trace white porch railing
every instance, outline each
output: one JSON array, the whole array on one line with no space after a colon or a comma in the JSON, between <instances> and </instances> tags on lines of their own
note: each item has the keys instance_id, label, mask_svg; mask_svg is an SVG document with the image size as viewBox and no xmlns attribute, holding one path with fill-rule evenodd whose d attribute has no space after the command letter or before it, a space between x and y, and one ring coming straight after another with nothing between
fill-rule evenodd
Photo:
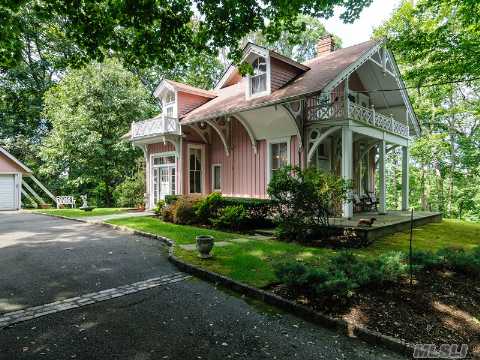
<instances>
[{"instance_id":1,"label":"white porch railing","mask_svg":"<svg viewBox=\"0 0 480 360\"><path fill-rule=\"evenodd\" d=\"M354 120L366 123L372 126L372 127L376 127L404 137L409 137L409 127L405 124L398 121L393 118L377 112L372 108L370 109L357 104L350 101L348 101L348 117Z\"/></svg>"},{"instance_id":2,"label":"white porch railing","mask_svg":"<svg viewBox=\"0 0 480 360\"><path fill-rule=\"evenodd\" d=\"M180 134L180 126L177 118L162 115L162 116L147 120L138 122L133 122L131 126L131 135L132 139L140 138L145 137L156 135L175 134Z\"/></svg>"},{"instance_id":3,"label":"white porch railing","mask_svg":"<svg viewBox=\"0 0 480 360\"><path fill-rule=\"evenodd\" d=\"M406 124L378 112L373 108L368 108L352 102L348 101L346 106L343 98L338 98L332 102L327 99L319 97L314 97L307 100L306 116L308 121L320 121L340 119L350 119L365 123L374 128L378 128L403 137L409 137L409 128Z\"/></svg>"}]
</instances>

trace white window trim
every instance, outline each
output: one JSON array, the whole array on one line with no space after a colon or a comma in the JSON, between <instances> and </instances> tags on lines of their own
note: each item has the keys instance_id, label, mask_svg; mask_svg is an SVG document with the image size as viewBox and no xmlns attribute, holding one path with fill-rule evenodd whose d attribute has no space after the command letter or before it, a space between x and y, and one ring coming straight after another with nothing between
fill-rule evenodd
<instances>
[{"instance_id":1,"label":"white window trim","mask_svg":"<svg viewBox=\"0 0 480 360\"><path fill-rule=\"evenodd\" d=\"M267 170L266 179L267 177L266 185L268 186L272 176L272 168L271 149L271 145L274 144L283 143L287 143L287 165L291 165L291 137L282 137L284 138L268 139L267 142Z\"/></svg>"},{"instance_id":2,"label":"white window trim","mask_svg":"<svg viewBox=\"0 0 480 360\"><path fill-rule=\"evenodd\" d=\"M154 203L154 168L159 168L163 166L175 166L176 171L175 180L175 190L178 195L178 157L176 151L169 151L165 152L150 153L149 166L149 179L150 189L149 200L150 208L157 206ZM175 156L175 163L166 165L154 165L154 158L164 157L167 156Z\"/></svg>"},{"instance_id":3,"label":"white window trim","mask_svg":"<svg viewBox=\"0 0 480 360\"><path fill-rule=\"evenodd\" d=\"M187 147L187 159L188 165L187 184L188 194L194 195L203 194L204 192L204 185L205 163L205 146L201 144L188 144ZM200 149L201 151L201 167L200 184L201 192L199 193L192 193L190 190L190 149Z\"/></svg>"},{"instance_id":4,"label":"white window trim","mask_svg":"<svg viewBox=\"0 0 480 360\"><path fill-rule=\"evenodd\" d=\"M215 192L221 192L222 184L222 166L220 163L216 163L211 165L211 183L212 191ZM217 190L214 186L215 184L214 178L215 180L214 173L214 169L215 167L219 167L220 169L220 188L217 188Z\"/></svg>"},{"instance_id":5,"label":"white window trim","mask_svg":"<svg viewBox=\"0 0 480 360\"><path fill-rule=\"evenodd\" d=\"M253 53L257 56L260 57L260 56L265 58L267 67L266 72L266 90L260 93L252 94L251 91L251 74L247 75L247 79L246 96L247 99L251 99L268 95L271 93L271 59L269 55Z\"/></svg>"}]
</instances>

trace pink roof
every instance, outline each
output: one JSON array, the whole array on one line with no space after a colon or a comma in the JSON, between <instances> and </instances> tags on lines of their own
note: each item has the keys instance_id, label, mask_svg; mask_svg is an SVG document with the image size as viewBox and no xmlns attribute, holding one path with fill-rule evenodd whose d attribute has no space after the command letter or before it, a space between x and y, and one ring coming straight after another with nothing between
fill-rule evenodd
<instances>
[{"instance_id":1,"label":"pink roof","mask_svg":"<svg viewBox=\"0 0 480 360\"><path fill-rule=\"evenodd\" d=\"M374 46L378 44L378 41L372 40L338 50L320 57L315 58L305 63L310 69L296 78L288 84L266 96L250 99L246 99L245 94L246 78L233 85L213 91L217 96L213 99L193 110L187 114L181 119L181 123L184 124L205 119L208 119L254 108L271 104L278 103L286 99L313 93L320 91L332 81L334 80L336 76L358 60L362 55Z\"/></svg>"},{"instance_id":2,"label":"pink roof","mask_svg":"<svg viewBox=\"0 0 480 360\"><path fill-rule=\"evenodd\" d=\"M218 96L212 91L205 90L200 88L198 88L185 84L170 80L164 80L168 83L173 87L176 91L185 92L201 96L210 98L214 98Z\"/></svg>"}]
</instances>

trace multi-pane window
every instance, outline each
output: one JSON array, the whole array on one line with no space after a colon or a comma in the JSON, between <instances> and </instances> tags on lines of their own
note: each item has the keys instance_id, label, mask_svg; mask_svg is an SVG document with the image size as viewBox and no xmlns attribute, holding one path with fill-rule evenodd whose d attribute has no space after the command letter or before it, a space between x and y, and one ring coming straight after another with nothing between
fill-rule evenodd
<instances>
[{"instance_id":1,"label":"multi-pane window","mask_svg":"<svg viewBox=\"0 0 480 360\"><path fill-rule=\"evenodd\" d=\"M212 168L212 183L213 191L221 191L221 166L219 165L213 165Z\"/></svg>"},{"instance_id":2,"label":"multi-pane window","mask_svg":"<svg viewBox=\"0 0 480 360\"><path fill-rule=\"evenodd\" d=\"M288 146L287 142L279 142L281 143L276 143L270 144L271 148L271 169L272 175L279 169L284 166L288 164L288 151L287 153Z\"/></svg>"},{"instance_id":3,"label":"multi-pane window","mask_svg":"<svg viewBox=\"0 0 480 360\"><path fill-rule=\"evenodd\" d=\"M251 83L251 94L253 95L267 91L267 63L264 57L259 56L254 60L252 64L253 70L253 74L250 79Z\"/></svg>"},{"instance_id":4,"label":"multi-pane window","mask_svg":"<svg viewBox=\"0 0 480 360\"><path fill-rule=\"evenodd\" d=\"M201 149L194 148L190 148L189 153L189 175L190 193L201 193L201 175L202 171L201 166Z\"/></svg>"}]
</instances>

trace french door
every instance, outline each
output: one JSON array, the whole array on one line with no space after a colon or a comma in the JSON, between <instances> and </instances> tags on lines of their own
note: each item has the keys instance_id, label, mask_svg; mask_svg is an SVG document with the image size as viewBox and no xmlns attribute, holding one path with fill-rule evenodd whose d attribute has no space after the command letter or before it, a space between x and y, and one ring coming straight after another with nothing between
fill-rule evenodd
<instances>
[{"instance_id":1,"label":"french door","mask_svg":"<svg viewBox=\"0 0 480 360\"><path fill-rule=\"evenodd\" d=\"M175 156L167 155L165 156L158 156L153 159L153 203L153 207L160 199L163 200L166 195L172 195L176 193L176 165Z\"/></svg>"}]
</instances>

